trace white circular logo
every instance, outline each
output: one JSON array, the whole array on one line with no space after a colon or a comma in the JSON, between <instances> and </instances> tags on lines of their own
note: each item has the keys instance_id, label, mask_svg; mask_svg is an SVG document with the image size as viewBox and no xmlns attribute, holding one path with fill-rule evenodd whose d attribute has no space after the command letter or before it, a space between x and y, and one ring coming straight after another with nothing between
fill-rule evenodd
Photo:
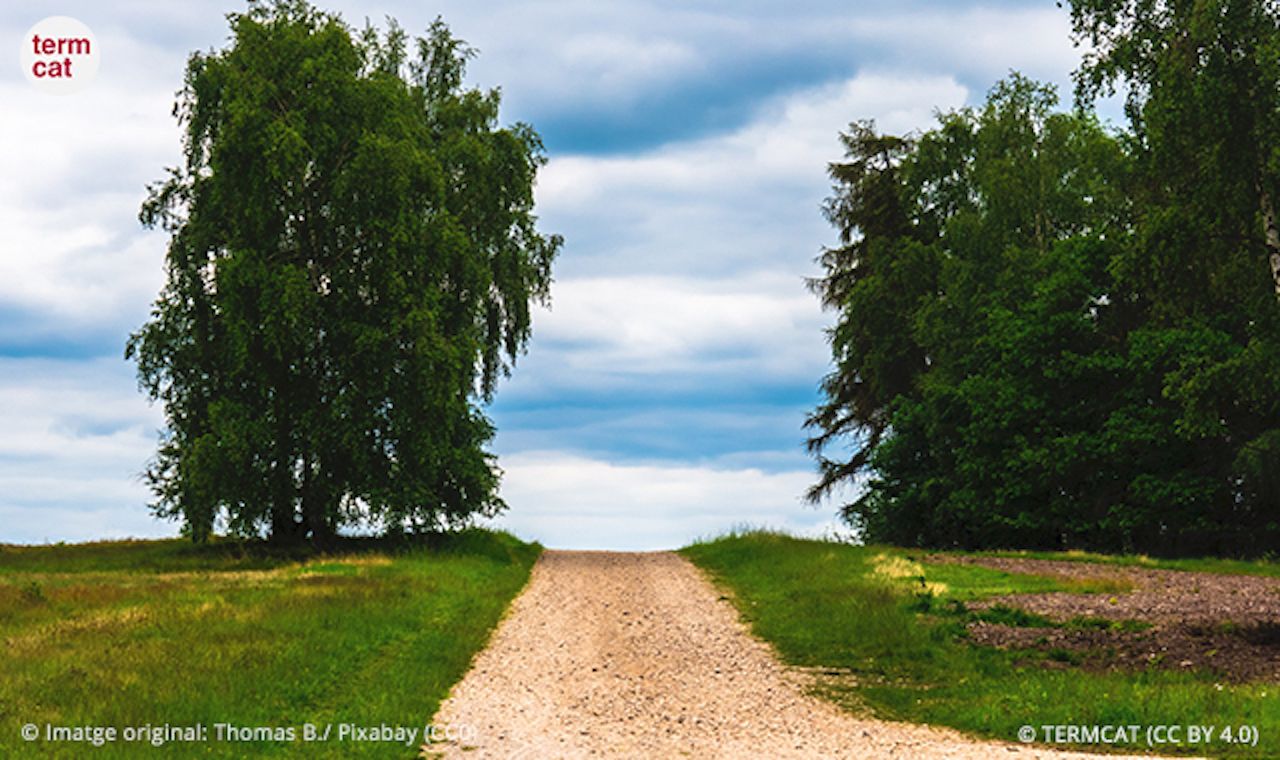
<instances>
[{"instance_id":1,"label":"white circular logo","mask_svg":"<svg viewBox=\"0 0 1280 760\"><path fill-rule=\"evenodd\" d=\"M74 18L63 16L52 16L38 22L30 28L20 43L20 62L27 79L39 89L54 94L69 94L83 89L89 85L97 75L100 59L98 44L92 32L86 25Z\"/></svg>"}]
</instances>

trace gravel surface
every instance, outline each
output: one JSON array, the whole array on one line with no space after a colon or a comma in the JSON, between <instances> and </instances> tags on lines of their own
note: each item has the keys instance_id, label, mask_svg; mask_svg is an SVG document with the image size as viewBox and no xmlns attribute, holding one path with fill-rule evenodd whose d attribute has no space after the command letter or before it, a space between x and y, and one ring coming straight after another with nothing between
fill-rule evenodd
<instances>
[{"instance_id":1,"label":"gravel surface","mask_svg":"<svg viewBox=\"0 0 1280 760\"><path fill-rule=\"evenodd\" d=\"M806 692L807 676L781 666L769 647L751 636L728 601L691 564L675 553L548 552L536 564L530 583L433 721L467 738L459 742L433 744L430 749L450 758L757 758L1080 758L1093 756L969 739L952 730L858 718Z\"/></svg>"}]
</instances>

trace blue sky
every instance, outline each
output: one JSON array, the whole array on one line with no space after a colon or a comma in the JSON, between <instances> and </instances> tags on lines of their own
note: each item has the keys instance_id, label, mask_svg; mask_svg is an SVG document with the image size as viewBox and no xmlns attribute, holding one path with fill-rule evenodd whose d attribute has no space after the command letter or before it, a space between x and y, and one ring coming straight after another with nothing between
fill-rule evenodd
<instances>
[{"instance_id":1,"label":"blue sky","mask_svg":"<svg viewBox=\"0 0 1280 760\"><path fill-rule=\"evenodd\" d=\"M802 286L821 247L834 239L819 210L829 190L825 164L840 157L836 133L852 119L874 118L887 130L927 128L935 111L980 102L988 87L1012 68L1058 85L1065 98L1081 52L1070 45L1067 11L1047 2L616 2L550 1L505 3L337 2L324 5L357 26L395 16L409 32L421 32L437 14L478 51L468 81L504 90L503 121L528 121L542 133L550 159L536 191L543 230L565 235L550 311L538 312L529 350L491 408L509 512L496 523L553 547L665 549L742 524L777 526L808 534L831 530L836 505L806 506L799 497L814 475L800 425L829 366L822 330L829 320ZM139 478L163 418L138 392L121 350L127 333L143 322L162 280L164 234L140 230L135 218L147 184L178 161L179 131L169 112L188 52L225 44L227 2L76 2L5 4L0 26L13 54L0 82L0 331L0 543L172 535L176 526L151 519ZM49 15L71 15L93 28L103 59L97 80L88 90L61 98L35 91L17 68L17 47L27 28Z\"/></svg>"}]
</instances>

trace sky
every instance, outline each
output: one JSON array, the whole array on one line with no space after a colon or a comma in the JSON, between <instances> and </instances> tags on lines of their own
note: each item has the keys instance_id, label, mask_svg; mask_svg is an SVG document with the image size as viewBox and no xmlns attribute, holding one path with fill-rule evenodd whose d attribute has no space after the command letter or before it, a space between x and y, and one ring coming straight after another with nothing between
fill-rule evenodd
<instances>
[{"instance_id":1,"label":"sky","mask_svg":"<svg viewBox=\"0 0 1280 760\"><path fill-rule=\"evenodd\" d=\"M842 157L837 135L851 120L872 118L887 132L928 129L937 111L981 103L989 87L1012 69L1057 86L1067 104L1080 52L1070 41L1068 11L1051 2L884 1L803 3L546 0L542 2L344 2L320 3L357 27L394 17L411 33L421 33L437 15L476 50L467 83L503 92L502 121L527 121L541 133L549 156L536 188L540 227L564 236L549 310L538 310L528 351L489 408L509 511L493 523L554 548L661 549L744 526L780 528L808 536L839 532L838 501L811 506L801 497L816 477L801 425L831 364L823 330L831 321L803 285L819 272L814 258L836 238L821 214L828 163ZM0 71L0 489L0 544L176 535L178 525L152 518L140 473L153 453L164 414L137 390L133 366L123 360L124 341L145 319L163 280L165 234L140 228L136 215L147 185L179 161L180 132L170 110L189 53L227 45L226 12L244 9L239 2L66 1L3 4L0 35L12 52ZM102 57L97 79L83 91L58 97L27 83L17 59L27 28L52 15L72 16L92 28Z\"/></svg>"}]
</instances>

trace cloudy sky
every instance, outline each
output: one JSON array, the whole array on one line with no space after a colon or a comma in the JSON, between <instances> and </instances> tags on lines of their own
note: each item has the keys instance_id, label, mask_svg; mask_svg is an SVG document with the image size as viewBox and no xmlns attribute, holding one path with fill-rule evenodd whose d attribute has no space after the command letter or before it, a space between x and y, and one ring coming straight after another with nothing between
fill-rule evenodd
<instances>
[{"instance_id":1,"label":"cloudy sky","mask_svg":"<svg viewBox=\"0 0 1280 760\"><path fill-rule=\"evenodd\" d=\"M481 53L469 70L472 84L502 87L504 121L530 121L544 137L550 160L539 180L538 203L543 229L565 235L550 311L539 312L529 350L491 408L510 512L498 523L552 547L665 548L748 523L816 534L833 528L835 505L806 506L799 497L814 476L801 425L829 363L822 328L829 321L802 285L823 245L834 239L819 210L829 188L824 167L840 157L836 134L852 119L873 118L888 131L928 127L934 111L980 102L989 86L1012 69L1058 84L1065 97L1080 53L1070 43L1067 12L1051 2L673 2L355 2L324 3L354 24L394 17L411 32L423 31L437 14ZM179 132L169 110L189 51L226 45L225 12L242 8L237 2L66 1L3 4L0 26L11 52L0 76L0 442L0 543L173 535L177 526L150 518L139 474L151 454L163 415L137 392L132 367L121 358L125 336L143 322L162 280L164 234L141 230L135 218L145 185L178 161ZM18 65L18 46L33 23L49 15L72 15L94 30L102 57L98 79L84 92L56 97L30 87Z\"/></svg>"}]
</instances>

